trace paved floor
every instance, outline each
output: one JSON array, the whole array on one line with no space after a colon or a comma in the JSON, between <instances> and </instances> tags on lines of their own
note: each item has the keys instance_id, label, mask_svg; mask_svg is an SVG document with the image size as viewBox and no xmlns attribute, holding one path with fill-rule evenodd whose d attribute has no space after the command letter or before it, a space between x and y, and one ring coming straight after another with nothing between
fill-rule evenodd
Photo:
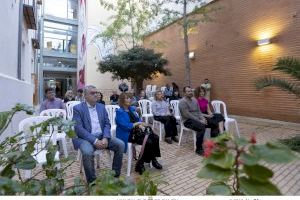
<instances>
[{"instance_id":1,"label":"paved floor","mask_svg":"<svg viewBox=\"0 0 300 200\"><path fill-rule=\"evenodd\" d=\"M202 158L194 153L193 148L193 140L191 134L186 133L184 136L182 146L179 147L177 143L169 144L162 142L160 144L162 156L159 160L163 166L163 170L159 171L155 169L149 169L151 173L154 177L159 177L169 184L159 185L159 195L205 195L205 191L210 181L204 179L200 179L196 177L197 172L200 171ZM262 143L267 141L290 137L300 133L300 125L298 124L285 123L269 121L263 121L251 118L237 117L239 127L242 136L249 138L252 132L256 132L258 143ZM286 165L268 165L273 169L275 173L272 180L280 189L284 195L300 195L300 160ZM75 162L69 169L66 174L66 179L65 179L67 186L72 184L74 177L83 176L79 172L79 163ZM100 170L104 168L109 170L108 161L105 154L101 160ZM123 166L123 176L126 173L127 159L124 157ZM134 172L132 172L132 178L135 178L139 176ZM135 162L133 162L132 166L133 170Z\"/></svg>"}]
</instances>

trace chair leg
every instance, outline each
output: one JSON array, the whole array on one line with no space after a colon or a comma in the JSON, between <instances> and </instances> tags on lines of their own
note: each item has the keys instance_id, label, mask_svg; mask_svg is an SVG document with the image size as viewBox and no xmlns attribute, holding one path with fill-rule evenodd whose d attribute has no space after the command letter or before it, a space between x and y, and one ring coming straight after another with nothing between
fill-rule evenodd
<instances>
[{"instance_id":1,"label":"chair leg","mask_svg":"<svg viewBox=\"0 0 300 200\"><path fill-rule=\"evenodd\" d=\"M225 128L225 131L228 132L229 130L229 122L227 121L226 120L224 124Z\"/></svg>"},{"instance_id":2,"label":"chair leg","mask_svg":"<svg viewBox=\"0 0 300 200\"><path fill-rule=\"evenodd\" d=\"M160 135L160 141L162 141L162 123L159 123L159 127Z\"/></svg>"},{"instance_id":3,"label":"chair leg","mask_svg":"<svg viewBox=\"0 0 300 200\"><path fill-rule=\"evenodd\" d=\"M97 155L96 157L97 169L101 168L100 167L100 155Z\"/></svg>"},{"instance_id":4,"label":"chair leg","mask_svg":"<svg viewBox=\"0 0 300 200\"><path fill-rule=\"evenodd\" d=\"M132 146L132 144L130 143L128 143L128 147L127 152L128 156L127 163L127 176L130 176L131 169L132 157L132 152L133 154L132 149L133 151Z\"/></svg>"},{"instance_id":5,"label":"chair leg","mask_svg":"<svg viewBox=\"0 0 300 200\"><path fill-rule=\"evenodd\" d=\"M145 117L145 122L148 126L148 117Z\"/></svg>"},{"instance_id":6,"label":"chair leg","mask_svg":"<svg viewBox=\"0 0 300 200\"><path fill-rule=\"evenodd\" d=\"M193 135L194 143L194 151L196 151L196 133L197 132L193 131Z\"/></svg>"},{"instance_id":7,"label":"chair leg","mask_svg":"<svg viewBox=\"0 0 300 200\"><path fill-rule=\"evenodd\" d=\"M179 139L178 146L180 146L182 139L183 132L183 128L181 127L180 135Z\"/></svg>"},{"instance_id":8,"label":"chair leg","mask_svg":"<svg viewBox=\"0 0 300 200\"><path fill-rule=\"evenodd\" d=\"M108 159L110 167L112 164L112 158L111 151L109 150L107 150Z\"/></svg>"},{"instance_id":9,"label":"chair leg","mask_svg":"<svg viewBox=\"0 0 300 200\"><path fill-rule=\"evenodd\" d=\"M82 155L79 149L78 151L77 160L79 161L80 165L80 173L82 173L83 166Z\"/></svg>"},{"instance_id":10,"label":"chair leg","mask_svg":"<svg viewBox=\"0 0 300 200\"><path fill-rule=\"evenodd\" d=\"M67 158L68 156L67 146L66 139L64 138L62 138L60 142L61 142L64 154L64 157Z\"/></svg>"},{"instance_id":11,"label":"chair leg","mask_svg":"<svg viewBox=\"0 0 300 200\"><path fill-rule=\"evenodd\" d=\"M236 120L234 121L237 133L238 137L240 137L240 135L238 125Z\"/></svg>"}]
</instances>

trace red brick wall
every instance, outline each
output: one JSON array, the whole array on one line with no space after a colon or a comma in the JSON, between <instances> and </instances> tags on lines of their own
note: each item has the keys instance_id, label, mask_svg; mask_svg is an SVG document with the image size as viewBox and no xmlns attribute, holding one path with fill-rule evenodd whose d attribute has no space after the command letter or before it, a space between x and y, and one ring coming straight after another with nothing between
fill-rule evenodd
<instances>
[{"instance_id":1,"label":"red brick wall","mask_svg":"<svg viewBox=\"0 0 300 200\"><path fill-rule=\"evenodd\" d=\"M191 67L192 87L198 87L206 77L212 82L212 100L217 99L222 100L227 104L229 113L232 114L272 119L295 122L300 122L300 100L293 95L275 88L268 88L261 91L256 91L254 85L254 80L260 76L272 74L272 75L289 78L289 77L280 72L273 72L271 70L278 57L289 56L300 58L300 1L296 0L217 0L209 6L220 6L221 10L213 14L214 22L199 24L197 28L197 32L189 35L190 51L195 51L195 58L191 62ZM167 83L176 82L181 88L185 85L184 76L183 39L181 35L181 27L175 23L148 36L144 39L144 47L153 48L159 52L163 52L165 57L169 60L168 68L172 71L172 76L168 77L161 76L151 82L145 82L144 85L150 83L161 86ZM271 44L263 46L257 46L257 40L268 36L271 40ZM152 45L158 41L165 45Z\"/></svg>"}]
</instances>

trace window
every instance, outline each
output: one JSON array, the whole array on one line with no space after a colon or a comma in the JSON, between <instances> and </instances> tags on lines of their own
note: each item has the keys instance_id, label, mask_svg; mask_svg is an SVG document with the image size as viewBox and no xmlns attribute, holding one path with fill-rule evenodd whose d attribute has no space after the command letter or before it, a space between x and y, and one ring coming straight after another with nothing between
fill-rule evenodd
<instances>
[{"instance_id":1,"label":"window","mask_svg":"<svg viewBox=\"0 0 300 200\"><path fill-rule=\"evenodd\" d=\"M78 4L77 0L45 0L44 7L44 11L46 15L49 15L66 19L77 19L78 17Z\"/></svg>"},{"instance_id":2,"label":"window","mask_svg":"<svg viewBox=\"0 0 300 200\"><path fill-rule=\"evenodd\" d=\"M55 67L62 68L77 68L77 61L76 59L64 58L47 57L44 57L43 60L43 66L46 68L51 68Z\"/></svg>"}]
</instances>

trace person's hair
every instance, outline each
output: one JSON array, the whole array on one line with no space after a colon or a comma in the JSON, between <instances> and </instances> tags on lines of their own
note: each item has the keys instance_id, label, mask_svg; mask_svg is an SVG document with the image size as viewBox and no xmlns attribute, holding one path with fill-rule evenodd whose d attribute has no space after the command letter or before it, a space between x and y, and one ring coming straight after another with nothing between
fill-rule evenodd
<instances>
[{"instance_id":1,"label":"person's hair","mask_svg":"<svg viewBox=\"0 0 300 200\"><path fill-rule=\"evenodd\" d=\"M46 95L49 91L54 92L54 89L52 88L47 88L45 89L45 93Z\"/></svg>"},{"instance_id":2,"label":"person's hair","mask_svg":"<svg viewBox=\"0 0 300 200\"><path fill-rule=\"evenodd\" d=\"M184 86L183 88L183 92L186 93L186 88L190 88L190 86Z\"/></svg>"},{"instance_id":3,"label":"person's hair","mask_svg":"<svg viewBox=\"0 0 300 200\"><path fill-rule=\"evenodd\" d=\"M126 93L122 93L119 95L118 102L119 106L123 108L124 108L125 103L126 99L127 99L131 96L130 95Z\"/></svg>"},{"instance_id":4,"label":"person's hair","mask_svg":"<svg viewBox=\"0 0 300 200\"><path fill-rule=\"evenodd\" d=\"M160 90L158 90L155 92L154 99L157 100L157 95L158 93L162 93L162 91Z\"/></svg>"},{"instance_id":5,"label":"person's hair","mask_svg":"<svg viewBox=\"0 0 300 200\"><path fill-rule=\"evenodd\" d=\"M67 98L70 94L70 93L74 92L72 90L68 90L65 94L65 98Z\"/></svg>"},{"instance_id":6,"label":"person's hair","mask_svg":"<svg viewBox=\"0 0 300 200\"><path fill-rule=\"evenodd\" d=\"M203 80L207 81L206 80L208 81L210 79L206 78Z\"/></svg>"},{"instance_id":7,"label":"person's hair","mask_svg":"<svg viewBox=\"0 0 300 200\"><path fill-rule=\"evenodd\" d=\"M77 92L79 93L83 93L83 90L82 89L78 89Z\"/></svg>"},{"instance_id":8,"label":"person's hair","mask_svg":"<svg viewBox=\"0 0 300 200\"><path fill-rule=\"evenodd\" d=\"M100 96L101 100L103 100L103 95L99 90L98 92Z\"/></svg>"},{"instance_id":9,"label":"person's hair","mask_svg":"<svg viewBox=\"0 0 300 200\"><path fill-rule=\"evenodd\" d=\"M205 96L206 94L206 89L203 87L197 87L194 91L194 96L195 98L199 98L200 96L200 94L203 90Z\"/></svg>"},{"instance_id":10,"label":"person's hair","mask_svg":"<svg viewBox=\"0 0 300 200\"><path fill-rule=\"evenodd\" d=\"M96 87L92 85L88 85L86 86L85 86L83 91L85 96L86 95L87 95L89 90L92 89L96 89Z\"/></svg>"}]
</instances>

